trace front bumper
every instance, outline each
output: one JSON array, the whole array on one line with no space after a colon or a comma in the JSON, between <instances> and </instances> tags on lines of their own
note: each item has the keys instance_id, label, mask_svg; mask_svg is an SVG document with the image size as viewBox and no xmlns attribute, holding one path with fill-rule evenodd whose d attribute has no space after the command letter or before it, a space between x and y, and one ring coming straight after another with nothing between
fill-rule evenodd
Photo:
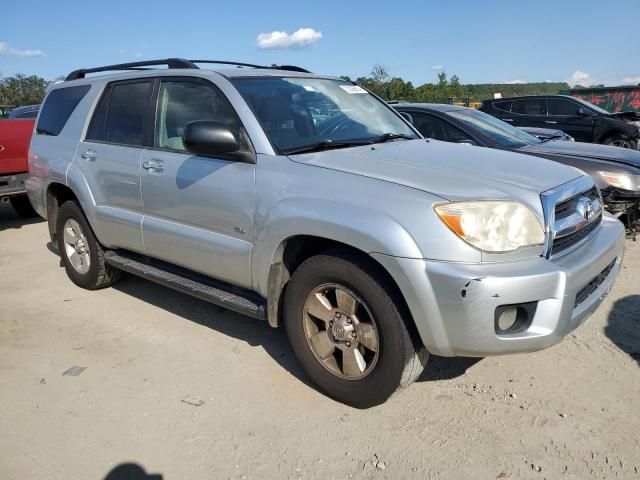
<instances>
[{"instance_id":1,"label":"front bumper","mask_svg":"<svg viewBox=\"0 0 640 480\"><path fill-rule=\"evenodd\" d=\"M15 195L26 193L25 182L27 178L28 173L19 173L17 174L9 174L11 175L0 174L0 197L10 196Z\"/></svg>"},{"instance_id":2,"label":"front bumper","mask_svg":"<svg viewBox=\"0 0 640 480\"><path fill-rule=\"evenodd\" d=\"M620 270L624 247L624 226L610 215L605 215L596 234L574 250L556 258L546 259L541 257L522 261L497 263L465 264L427 260L399 258L377 254L372 254L390 273L397 282L406 300L423 342L430 352L443 356L485 356L539 350L555 344L586 320L597 308L610 289ZM537 302L535 313L528 327L519 333L497 335L495 328L495 311L498 306Z\"/></svg>"}]
</instances>

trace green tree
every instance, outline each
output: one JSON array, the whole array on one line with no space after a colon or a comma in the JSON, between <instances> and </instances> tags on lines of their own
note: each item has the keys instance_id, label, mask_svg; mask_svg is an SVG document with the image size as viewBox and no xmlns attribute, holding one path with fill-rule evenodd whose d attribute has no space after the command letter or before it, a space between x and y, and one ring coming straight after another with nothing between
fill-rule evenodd
<instances>
[{"instance_id":1,"label":"green tree","mask_svg":"<svg viewBox=\"0 0 640 480\"><path fill-rule=\"evenodd\" d=\"M27 77L23 74L18 74L13 77L7 77L0 79L0 104L6 105L17 106L27 105L41 103L45 95L48 82L39 76L33 75Z\"/></svg>"}]
</instances>

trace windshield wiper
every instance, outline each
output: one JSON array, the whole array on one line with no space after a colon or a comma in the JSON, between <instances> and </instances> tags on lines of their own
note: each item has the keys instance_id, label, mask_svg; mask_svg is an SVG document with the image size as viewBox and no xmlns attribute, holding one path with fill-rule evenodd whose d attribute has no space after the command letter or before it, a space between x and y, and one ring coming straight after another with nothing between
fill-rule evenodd
<instances>
[{"instance_id":1,"label":"windshield wiper","mask_svg":"<svg viewBox=\"0 0 640 480\"><path fill-rule=\"evenodd\" d=\"M392 133L385 133L378 137L373 138L369 141L372 143L383 143L392 140L397 139L401 139L399 138L410 140L416 138L406 134Z\"/></svg>"},{"instance_id":2,"label":"windshield wiper","mask_svg":"<svg viewBox=\"0 0 640 480\"><path fill-rule=\"evenodd\" d=\"M356 141L340 141L324 140L310 145L286 150L282 152L285 155L308 153L325 150L367 145L371 144L371 141L364 141L360 140Z\"/></svg>"}]
</instances>

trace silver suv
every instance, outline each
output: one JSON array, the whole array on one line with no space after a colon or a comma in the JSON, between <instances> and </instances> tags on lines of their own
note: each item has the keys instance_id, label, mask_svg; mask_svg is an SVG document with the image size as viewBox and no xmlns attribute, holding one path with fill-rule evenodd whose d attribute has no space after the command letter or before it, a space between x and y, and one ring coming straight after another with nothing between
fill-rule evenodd
<instances>
[{"instance_id":1,"label":"silver suv","mask_svg":"<svg viewBox=\"0 0 640 480\"><path fill-rule=\"evenodd\" d=\"M374 95L349 81L309 73L291 66L265 68L246 64L201 70L196 64L226 63L170 59L75 71L48 91L30 147L29 197L40 215L48 219L50 234L72 282L86 289L99 289L115 283L123 270L266 322L272 327L285 326L295 356L312 381L333 398L358 407L376 406L420 376L430 352L444 356L481 356L538 350L555 344L584 321L598 306L619 272L623 254L623 225L602 210L602 200L590 177L573 168L530 156L423 139L406 120ZM123 73L94 76L86 75L124 69Z\"/></svg>"}]
</instances>

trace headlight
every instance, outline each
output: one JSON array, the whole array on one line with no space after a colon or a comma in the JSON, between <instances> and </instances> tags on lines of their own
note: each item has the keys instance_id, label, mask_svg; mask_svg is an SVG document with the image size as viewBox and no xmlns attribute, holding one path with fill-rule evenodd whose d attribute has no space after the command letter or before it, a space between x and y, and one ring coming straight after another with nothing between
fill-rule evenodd
<instances>
[{"instance_id":1,"label":"headlight","mask_svg":"<svg viewBox=\"0 0 640 480\"><path fill-rule=\"evenodd\" d=\"M612 186L623 189L623 190L634 191L640 190L640 175L635 175L624 173L609 172L603 171L599 171L598 173L605 182Z\"/></svg>"},{"instance_id":2,"label":"headlight","mask_svg":"<svg viewBox=\"0 0 640 480\"><path fill-rule=\"evenodd\" d=\"M496 253L513 251L524 246L540 245L544 244L544 232L542 226L533 212L520 203L511 201L478 201L476 202L455 202L436 206L435 211L442 221L456 234L462 239L473 246L483 251Z\"/></svg>"}]
</instances>

